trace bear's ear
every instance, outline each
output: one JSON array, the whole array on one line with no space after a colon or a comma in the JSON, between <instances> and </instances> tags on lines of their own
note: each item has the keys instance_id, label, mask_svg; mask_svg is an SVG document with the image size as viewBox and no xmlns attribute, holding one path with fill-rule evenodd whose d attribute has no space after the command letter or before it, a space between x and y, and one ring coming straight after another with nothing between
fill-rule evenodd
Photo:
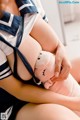
<instances>
[{"instance_id":1,"label":"bear's ear","mask_svg":"<svg viewBox=\"0 0 80 120\"><path fill-rule=\"evenodd\" d=\"M44 83L44 87L47 89L50 89L51 85L52 87L53 82L50 80L48 80L48 81Z\"/></svg>"}]
</instances>

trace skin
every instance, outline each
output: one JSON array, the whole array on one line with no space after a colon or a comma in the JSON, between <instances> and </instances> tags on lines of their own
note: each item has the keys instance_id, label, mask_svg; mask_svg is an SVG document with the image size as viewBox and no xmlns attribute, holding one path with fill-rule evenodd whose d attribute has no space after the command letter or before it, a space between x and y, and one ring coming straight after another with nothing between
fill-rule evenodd
<instances>
[{"instance_id":1,"label":"skin","mask_svg":"<svg viewBox=\"0 0 80 120\"><path fill-rule=\"evenodd\" d=\"M11 75L11 76L8 77L1 81L0 82L0 87L7 91L14 96L21 100L27 101L31 102L30 103L21 108L16 117L16 120L27 120L25 119L34 120L44 120L42 119L51 120L62 120L62 119L66 120L70 119L71 120L79 120L80 118L69 109L80 111L80 108L78 107L80 103L78 102L80 99L78 98L73 99L73 97L70 97L70 98L44 89L30 85L24 84L19 81ZM19 47L20 51L26 56L30 63L34 71L34 66L39 53L42 49L45 50L49 51L56 54L56 65L55 72L61 73L59 76L59 78L55 78L55 80L59 80L63 79L68 75L70 68L70 64L67 59L68 58L64 55L65 53L64 51L62 55L61 52L65 50L64 49L63 45L59 42L59 40L54 32L50 26L42 20L40 16L39 16L29 36L27 36L26 40L22 41L21 45ZM20 14L14 0L8 0L7 4L6 6L5 1L0 1L4 4L4 8L3 6L2 10L8 11L16 15L20 15ZM27 80L31 78L31 76L27 70L25 68L22 63L20 59L18 57L18 72L20 76L21 76L23 80ZM13 71L13 54L10 54L7 58L12 69ZM62 71L60 71L62 63L63 67ZM24 71L24 76L23 73L19 71L20 70ZM25 50L31 52L25 52ZM61 110L63 114L61 116ZM62 73L65 73L63 76ZM36 32L34 31L38 31L38 33ZM42 113L45 112L45 114ZM58 116L56 115L57 113L58 115ZM45 26L45 31L44 29ZM12 3L12 7L11 5ZM14 8L15 6L15 10ZM24 45L24 49L23 47ZM31 47L29 47L30 45ZM57 64L58 62L58 66ZM32 51L31 49L32 48ZM34 61L31 61L32 60ZM34 104L31 104L32 103Z\"/></svg>"},{"instance_id":2,"label":"skin","mask_svg":"<svg viewBox=\"0 0 80 120\"><path fill-rule=\"evenodd\" d=\"M79 84L80 82L80 57L79 57L75 58L75 59L71 61L72 66L71 71L70 71L73 76L78 82Z\"/></svg>"}]
</instances>

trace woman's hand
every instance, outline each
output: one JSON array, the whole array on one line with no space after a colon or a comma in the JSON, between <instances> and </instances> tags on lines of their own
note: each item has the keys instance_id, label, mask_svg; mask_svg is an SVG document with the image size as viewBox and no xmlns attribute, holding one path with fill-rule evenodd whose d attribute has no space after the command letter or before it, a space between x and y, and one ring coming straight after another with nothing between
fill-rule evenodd
<instances>
[{"instance_id":1,"label":"woman's hand","mask_svg":"<svg viewBox=\"0 0 80 120\"><path fill-rule=\"evenodd\" d=\"M55 59L55 75L53 80L55 81L62 80L66 79L67 78L70 71L71 65L69 61L65 52L65 49L63 45L61 44L59 44L56 50Z\"/></svg>"}]
</instances>

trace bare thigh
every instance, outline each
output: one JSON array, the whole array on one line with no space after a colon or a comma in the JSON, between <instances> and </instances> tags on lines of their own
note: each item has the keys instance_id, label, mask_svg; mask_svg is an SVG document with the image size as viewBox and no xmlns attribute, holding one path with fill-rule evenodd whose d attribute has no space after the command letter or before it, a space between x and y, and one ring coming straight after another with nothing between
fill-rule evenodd
<instances>
[{"instance_id":1,"label":"bare thigh","mask_svg":"<svg viewBox=\"0 0 80 120\"><path fill-rule=\"evenodd\" d=\"M22 108L21 109L18 113L16 119L17 120L80 120L80 119L77 115L67 108L63 106L55 104L37 104L39 105L35 104L28 104L26 105Z\"/></svg>"}]
</instances>

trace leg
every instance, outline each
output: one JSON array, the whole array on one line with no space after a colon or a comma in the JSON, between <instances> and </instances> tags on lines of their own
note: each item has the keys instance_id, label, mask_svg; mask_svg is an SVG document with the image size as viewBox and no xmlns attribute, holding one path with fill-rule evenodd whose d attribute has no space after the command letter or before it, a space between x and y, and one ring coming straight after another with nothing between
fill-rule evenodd
<instances>
[{"instance_id":1,"label":"leg","mask_svg":"<svg viewBox=\"0 0 80 120\"><path fill-rule=\"evenodd\" d=\"M37 105L33 104L29 104L27 105L26 105L19 111L17 115L16 120L80 120L80 118L70 110L69 109L64 107L64 106L53 104L43 104Z\"/></svg>"},{"instance_id":2,"label":"leg","mask_svg":"<svg viewBox=\"0 0 80 120\"><path fill-rule=\"evenodd\" d=\"M71 73L76 80L80 83L80 58L77 58L71 61L72 65Z\"/></svg>"}]
</instances>

